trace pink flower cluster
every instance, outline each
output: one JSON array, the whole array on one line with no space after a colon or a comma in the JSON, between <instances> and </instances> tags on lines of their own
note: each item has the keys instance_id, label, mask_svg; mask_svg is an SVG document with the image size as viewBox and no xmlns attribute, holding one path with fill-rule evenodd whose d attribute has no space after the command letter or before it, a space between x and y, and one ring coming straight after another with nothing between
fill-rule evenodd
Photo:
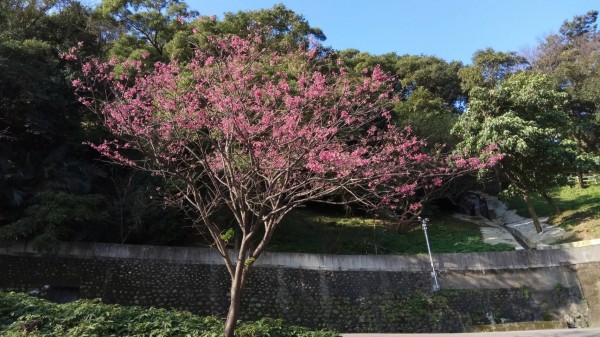
<instances>
[{"instance_id":1,"label":"pink flower cluster","mask_svg":"<svg viewBox=\"0 0 600 337\"><path fill-rule=\"evenodd\" d=\"M312 48L307 51L296 49L286 52L266 52L256 35L249 38L231 36L223 38L209 38L219 52L211 53L209 48L197 51L192 61L184 66L176 62L155 64L152 72L146 73L141 62L128 62L121 65L130 70L129 76L121 75L116 79L113 70L115 62L103 63L93 59L83 66L84 79L73 80L72 84L79 90L83 103L95 109L102 117L106 126L121 142L109 141L93 147L114 161L171 176L208 176L199 180L211 191L219 190L225 184L227 189L244 190L249 201L260 194L262 203L284 197L289 202L298 202L322 197L342 189L355 191L356 197L374 205L384 205L406 212L419 212L422 206L416 198L420 191L441 187L445 178L469 170L479 169L495 162L494 149L490 149L491 162L474 158L446 158L423 153L425 143L413 136L409 128L401 130L391 124L390 107L393 102L391 78L378 67L369 72L357 83L342 69L325 74L318 70L319 59ZM98 87L110 88L110 94L104 99L98 99ZM131 149L141 152L144 156L130 157Z\"/></svg>"}]
</instances>

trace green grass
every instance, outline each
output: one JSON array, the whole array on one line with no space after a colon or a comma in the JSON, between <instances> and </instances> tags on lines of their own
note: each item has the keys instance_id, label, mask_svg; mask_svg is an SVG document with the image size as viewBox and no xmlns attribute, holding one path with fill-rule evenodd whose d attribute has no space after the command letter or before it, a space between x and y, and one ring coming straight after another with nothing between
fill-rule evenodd
<instances>
[{"instance_id":1,"label":"green grass","mask_svg":"<svg viewBox=\"0 0 600 337\"><path fill-rule=\"evenodd\" d=\"M551 194L556 200L562 213L555 215L552 214L552 210L543 198L534 195L533 200L534 207L539 216L550 216L549 224L559 226L573 234L573 236L565 241L568 242L600 238L600 185L593 185L586 188L582 189L577 186L572 187L568 186L563 187L553 190ZM524 202L519 198L512 198L507 200L508 206L517 210L518 214L525 217L530 217Z\"/></svg>"},{"instance_id":2,"label":"green grass","mask_svg":"<svg viewBox=\"0 0 600 337\"><path fill-rule=\"evenodd\" d=\"M420 225L398 231L390 229L383 221L374 219L355 217L348 218L331 216L305 210L293 212L280 224L269 246L269 251L310 253L323 254L383 255L390 254L418 254L427 252L424 234ZM478 226L447 216L432 220L428 231L432 252L441 253L491 251L499 251L514 250L512 246L506 244L492 245L484 243Z\"/></svg>"},{"instance_id":3,"label":"green grass","mask_svg":"<svg viewBox=\"0 0 600 337\"><path fill-rule=\"evenodd\" d=\"M224 321L215 317L201 317L190 313L172 310L103 304L98 300L81 300L64 304L57 304L20 293L0 293L0 335L8 337L58 337L105 336L126 337L169 336L210 337L223 336ZM329 331L310 331L305 328L285 325L281 320L264 318L255 322L239 322L235 333L236 337L336 337L337 333Z\"/></svg>"},{"instance_id":4,"label":"green grass","mask_svg":"<svg viewBox=\"0 0 600 337\"><path fill-rule=\"evenodd\" d=\"M516 209L517 214L523 217L529 218L531 217L529 213L528 209L523 199L519 196L512 196L512 197L501 200L506 203L507 207L510 209ZM530 199L538 216L541 217L550 216L552 213L552 209L542 197L538 195L531 195ZM554 197L554 193L550 194ZM560 200L556 200L560 204Z\"/></svg>"}]
</instances>

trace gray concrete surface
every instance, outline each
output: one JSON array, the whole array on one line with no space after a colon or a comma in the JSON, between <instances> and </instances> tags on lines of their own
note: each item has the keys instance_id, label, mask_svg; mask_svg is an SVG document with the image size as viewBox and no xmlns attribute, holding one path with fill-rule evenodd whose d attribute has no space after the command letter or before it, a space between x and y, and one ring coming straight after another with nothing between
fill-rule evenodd
<instances>
[{"instance_id":1,"label":"gray concrete surface","mask_svg":"<svg viewBox=\"0 0 600 337\"><path fill-rule=\"evenodd\" d=\"M447 290L452 289L511 289L524 287L537 290L552 290L556 289L556 285L560 284L565 287L577 287L579 283L576 272L569 266L559 266L554 268L520 269L499 273L494 272L466 271L450 272L441 274L440 281L442 288Z\"/></svg>"},{"instance_id":2,"label":"gray concrete surface","mask_svg":"<svg viewBox=\"0 0 600 337\"><path fill-rule=\"evenodd\" d=\"M459 213L452 215L459 219L477 224L480 228L484 242L490 244L506 243L514 246L518 249L522 249L521 245L515 240L515 235L530 248L545 247L548 245L568 237L572 235L563 229L558 227L547 225L548 218L539 218L543 229L543 233L537 233L532 220L517 215L515 210L509 210L505 204L498 200L498 197L486 197L488 205L495 215L495 219L489 220L481 216L470 216Z\"/></svg>"},{"instance_id":3,"label":"gray concrete surface","mask_svg":"<svg viewBox=\"0 0 600 337\"><path fill-rule=\"evenodd\" d=\"M531 219L522 217L517 214L515 210L509 210L505 204L499 201L497 197L488 197L487 200L497 217L494 221L498 224L506 227L512 234L516 235L531 248L536 248L538 244L551 244L570 236L572 234L559 227L547 225L548 217L539 218L543 231L538 234Z\"/></svg>"},{"instance_id":4,"label":"gray concrete surface","mask_svg":"<svg viewBox=\"0 0 600 337\"><path fill-rule=\"evenodd\" d=\"M570 329L548 330L515 331L511 332L494 332L472 333L438 333L416 334L387 334L383 333L361 334L340 334L344 337L376 337L380 336L385 337L435 337L439 336L458 337L564 337L600 337L600 328L588 328L586 329Z\"/></svg>"},{"instance_id":5,"label":"gray concrete surface","mask_svg":"<svg viewBox=\"0 0 600 337\"><path fill-rule=\"evenodd\" d=\"M496 222L487 219L481 216L471 216L460 213L456 213L452 216L463 221L471 222L479 226L484 243L493 245L503 243L511 245L517 249L524 249L509 231Z\"/></svg>"},{"instance_id":6,"label":"gray concrete surface","mask_svg":"<svg viewBox=\"0 0 600 337\"><path fill-rule=\"evenodd\" d=\"M600 262L600 245L565 249L467 253L434 254L433 259L436 270L441 271L457 270L482 271L496 269L506 269L510 270L554 267L593 262ZM365 271L385 271L430 272L431 268L428 255L423 254L411 256L393 255L380 256L370 255L335 255L292 253L265 253L257 261L255 265L265 267L278 267L321 270ZM176 263L222 264L222 258L215 250L203 248L181 247L169 247L77 242L63 242L55 254L59 256L74 256L80 258L118 258L167 261ZM39 254L28 243L22 242L0 249L3 254Z\"/></svg>"}]
</instances>

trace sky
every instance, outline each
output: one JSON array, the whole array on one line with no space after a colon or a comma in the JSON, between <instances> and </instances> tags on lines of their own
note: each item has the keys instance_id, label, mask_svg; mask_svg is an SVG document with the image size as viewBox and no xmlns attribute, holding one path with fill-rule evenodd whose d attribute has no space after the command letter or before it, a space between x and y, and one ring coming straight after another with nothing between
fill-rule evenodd
<instances>
[{"instance_id":1,"label":"sky","mask_svg":"<svg viewBox=\"0 0 600 337\"><path fill-rule=\"evenodd\" d=\"M214 15L223 19L223 13L268 8L280 3L300 14L313 26L321 28L327 37L323 44L338 50L352 48L375 54L394 52L398 54L433 55L449 61L456 60L469 64L474 51L490 47L498 51L520 51L535 47L543 36L557 31L562 23L576 15L582 15L593 9L600 9L600 1L596 0L282 0L186 0L189 6L204 15Z\"/></svg>"}]
</instances>

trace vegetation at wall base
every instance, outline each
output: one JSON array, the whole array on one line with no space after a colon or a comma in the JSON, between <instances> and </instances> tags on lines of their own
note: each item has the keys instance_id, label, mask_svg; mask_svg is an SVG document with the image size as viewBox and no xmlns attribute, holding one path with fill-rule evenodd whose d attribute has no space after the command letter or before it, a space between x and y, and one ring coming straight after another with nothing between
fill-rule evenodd
<instances>
[{"instance_id":1,"label":"vegetation at wall base","mask_svg":"<svg viewBox=\"0 0 600 337\"><path fill-rule=\"evenodd\" d=\"M29 336L67 337L72 336L112 336L119 337L140 336L169 336L214 337L223 335L224 321L216 317L201 317L188 312L132 306L124 306L102 303L98 300L81 300L64 304L57 304L21 293L0 293L0 335L8 337ZM331 331L310 331L305 328L285 325L282 321L277 319L264 318L255 322L241 322L236 331L236 337L334 337L339 335Z\"/></svg>"}]
</instances>

